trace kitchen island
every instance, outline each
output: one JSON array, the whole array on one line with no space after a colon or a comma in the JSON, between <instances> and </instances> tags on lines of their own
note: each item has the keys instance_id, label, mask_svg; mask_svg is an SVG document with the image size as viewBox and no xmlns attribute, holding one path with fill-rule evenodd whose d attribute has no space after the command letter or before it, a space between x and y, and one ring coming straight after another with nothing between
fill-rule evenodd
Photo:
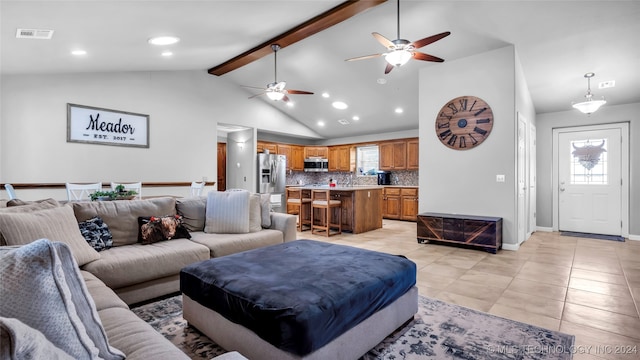
<instances>
[{"instance_id":1,"label":"kitchen island","mask_svg":"<svg viewBox=\"0 0 640 360\"><path fill-rule=\"evenodd\" d=\"M303 190L303 197L311 197L311 190L330 190L330 195L332 199L340 200L342 203L341 207L342 231L351 232L355 234L377 229L382 227L383 206L383 191L384 187L375 185L367 186L341 186L331 187L325 185L321 186L293 186L288 188L297 188Z\"/></svg>"}]
</instances>

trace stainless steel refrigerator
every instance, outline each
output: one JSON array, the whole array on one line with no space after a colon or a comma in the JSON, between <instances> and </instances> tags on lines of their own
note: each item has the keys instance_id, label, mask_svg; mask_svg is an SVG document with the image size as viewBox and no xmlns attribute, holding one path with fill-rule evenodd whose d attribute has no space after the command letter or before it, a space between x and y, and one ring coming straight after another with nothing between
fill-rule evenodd
<instances>
[{"instance_id":1,"label":"stainless steel refrigerator","mask_svg":"<svg viewBox=\"0 0 640 360\"><path fill-rule=\"evenodd\" d=\"M273 212L286 212L285 192L286 176L286 156L282 155L263 153L258 154L257 168L257 174L258 178L257 185L257 192L263 194L270 194L271 204Z\"/></svg>"}]
</instances>

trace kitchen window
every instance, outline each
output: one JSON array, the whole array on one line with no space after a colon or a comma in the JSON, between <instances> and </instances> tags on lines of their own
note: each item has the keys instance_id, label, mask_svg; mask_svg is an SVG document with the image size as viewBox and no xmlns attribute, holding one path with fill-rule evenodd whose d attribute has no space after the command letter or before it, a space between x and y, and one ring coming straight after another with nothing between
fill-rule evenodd
<instances>
[{"instance_id":1,"label":"kitchen window","mask_svg":"<svg viewBox=\"0 0 640 360\"><path fill-rule=\"evenodd\" d=\"M356 172L358 176L376 176L378 171L379 157L379 150L377 145L370 145L366 146L360 146L356 147Z\"/></svg>"}]
</instances>

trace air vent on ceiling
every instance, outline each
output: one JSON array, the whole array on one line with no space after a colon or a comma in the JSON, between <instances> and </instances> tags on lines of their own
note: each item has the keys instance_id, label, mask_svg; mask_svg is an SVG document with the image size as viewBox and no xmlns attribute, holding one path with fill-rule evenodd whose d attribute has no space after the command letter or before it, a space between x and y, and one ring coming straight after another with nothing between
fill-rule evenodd
<instances>
[{"instance_id":1,"label":"air vent on ceiling","mask_svg":"<svg viewBox=\"0 0 640 360\"><path fill-rule=\"evenodd\" d=\"M607 81L604 81L599 83L598 86L599 89L603 89L615 87L615 80L611 80Z\"/></svg>"},{"instance_id":2,"label":"air vent on ceiling","mask_svg":"<svg viewBox=\"0 0 640 360\"><path fill-rule=\"evenodd\" d=\"M343 125L347 125L351 123L346 119L339 119L338 122Z\"/></svg>"},{"instance_id":3,"label":"air vent on ceiling","mask_svg":"<svg viewBox=\"0 0 640 360\"><path fill-rule=\"evenodd\" d=\"M54 32L54 30L36 29L17 29L16 38L40 39L51 39Z\"/></svg>"}]
</instances>

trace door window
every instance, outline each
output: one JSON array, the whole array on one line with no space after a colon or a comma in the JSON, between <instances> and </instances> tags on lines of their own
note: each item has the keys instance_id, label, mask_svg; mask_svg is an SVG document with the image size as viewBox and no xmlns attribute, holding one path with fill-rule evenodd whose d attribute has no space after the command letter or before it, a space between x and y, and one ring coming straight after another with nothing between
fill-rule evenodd
<instances>
[{"instance_id":1,"label":"door window","mask_svg":"<svg viewBox=\"0 0 640 360\"><path fill-rule=\"evenodd\" d=\"M607 185L607 165L608 161L607 150L608 141L605 137L604 139L597 139L575 140L571 141L569 150L571 155L570 158L570 183L573 185Z\"/></svg>"}]
</instances>

